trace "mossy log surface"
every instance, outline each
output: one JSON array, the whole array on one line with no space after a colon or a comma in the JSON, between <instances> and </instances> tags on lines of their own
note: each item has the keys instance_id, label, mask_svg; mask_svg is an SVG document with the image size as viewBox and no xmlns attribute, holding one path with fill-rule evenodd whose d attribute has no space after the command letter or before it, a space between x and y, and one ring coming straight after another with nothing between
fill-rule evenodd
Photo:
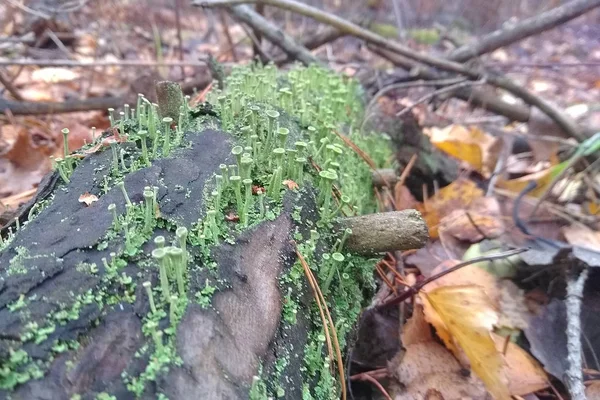
<instances>
[{"instance_id":1,"label":"mossy log surface","mask_svg":"<svg viewBox=\"0 0 600 400\"><path fill-rule=\"evenodd\" d=\"M356 84L315 66L280 75L273 67L254 67L232 73L225 83L225 91L211 94L211 102L190 110L186 103L179 108L178 119L163 121L158 109L140 96L135 114L132 109L98 140L111 147L83 153L85 157L69 157L57 161L57 170L41 184L37 203L27 205L14 232L3 231L0 256L0 399L224 399L311 398L321 400L339 398L341 376L331 370L322 321L295 251L303 253L328 302L343 353L362 310L374 292L373 259L351 252L352 237L343 238L336 228L340 217L375 213L370 168L332 132L336 125L356 126L360 109ZM379 168L390 168L389 139L376 135L363 135L350 129L349 137L375 159ZM414 223L410 228L416 234L399 247L419 246L426 238ZM95 195L97 200L86 206L80 196ZM367 225L356 225L357 233ZM183 123L186 130L172 126ZM344 195L335 199L336 189Z\"/></svg>"},{"instance_id":2,"label":"mossy log surface","mask_svg":"<svg viewBox=\"0 0 600 400\"><path fill-rule=\"evenodd\" d=\"M246 398L261 359L273 359L276 355L282 300L277 277L295 260L290 234L295 223L291 217L292 204L303 200L289 194L289 201L277 219L265 222L236 238L235 244L222 244L213 250L225 288L212 296L213 308L206 310L197 305L190 305L178 327L176 347L183 361L147 388L146 397L155 398L158 389L170 399L212 398ZM111 243L104 251L95 249L112 223L112 216L105 210L110 203L117 204L117 213L125 213L126 205L122 194L116 186L88 208L77 200L82 192L100 193L102 166L110 165L110 151L87 157L76 170L67 188L57 191L53 203L23 230L0 256L0 265L7 267L23 247L29 251L22 259L22 270L11 274L9 268L2 271L0 286L0 358L10 358L9 349L14 348L31 322L43 327L50 323L48 316L73 303L73 294L94 290L100 285L103 271L93 274L78 270L77 265L99 264L122 243ZM53 347L57 341L83 340L79 349L66 352L55 358L43 378L29 381L10 394L12 399L68 399L79 393L88 393L90 398L103 391L120 399L135 398L127 389L121 375L125 371L132 375L144 369L148 360L134 355L147 343L142 331L141 317L151 311L141 283L146 280L158 283L158 271L140 271L139 265L130 264L119 271L136 279L135 301L131 304L100 305L96 302L81 306L77 319L54 323L53 331L41 343L24 343L20 347L34 359L44 360L52 358ZM203 212L202 195L207 178L218 171L220 164L231 161L231 136L211 130L188 136L193 148L183 150L171 158L158 160L151 166L128 175L124 182L132 202L140 201L144 186L159 186L158 199L162 215L190 228ZM39 299L28 304L26 321L22 312L13 312L6 306L17 301L21 295ZM307 335L306 324L298 323L296 331L287 338L302 349ZM204 287L207 276L201 271L191 275L190 291ZM287 375L297 390L301 390L300 367L295 369L297 376ZM115 294L128 289L118 281L105 290ZM292 397L301 396L291 384L289 392ZM157 230L155 234L171 236L167 231ZM0 398L8 397L8 392L0 390Z\"/></svg>"}]
</instances>

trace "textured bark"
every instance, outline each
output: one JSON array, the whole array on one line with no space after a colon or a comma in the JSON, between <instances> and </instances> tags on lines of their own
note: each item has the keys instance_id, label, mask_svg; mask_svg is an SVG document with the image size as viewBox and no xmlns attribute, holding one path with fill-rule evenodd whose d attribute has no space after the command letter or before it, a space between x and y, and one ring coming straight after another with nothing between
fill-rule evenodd
<instances>
[{"instance_id":1,"label":"textured bark","mask_svg":"<svg viewBox=\"0 0 600 400\"><path fill-rule=\"evenodd\" d=\"M350 252L365 254L369 254L400 250L416 249L424 246L429 238L427 227L419 212L415 210L406 210L402 211L389 212L346 218L339 221L340 228L352 228L352 232L344 247Z\"/></svg>"}]
</instances>

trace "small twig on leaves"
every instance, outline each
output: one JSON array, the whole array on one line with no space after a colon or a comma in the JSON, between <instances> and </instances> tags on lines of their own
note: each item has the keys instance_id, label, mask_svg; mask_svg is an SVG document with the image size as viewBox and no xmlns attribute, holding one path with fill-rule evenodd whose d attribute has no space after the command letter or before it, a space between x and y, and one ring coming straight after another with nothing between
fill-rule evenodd
<instances>
[{"instance_id":1,"label":"small twig on leaves","mask_svg":"<svg viewBox=\"0 0 600 400\"><path fill-rule=\"evenodd\" d=\"M350 377L351 380L356 381L367 381L375 385L382 395L383 396L388 400L392 400L392 398L382 385L372 376L368 373L362 373L360 374L354 375Z\"/></svg>"},{"instance_id":2,"label":"small twig on leaves","mask_svg":"<svg viewBox=\"0 0 600 400\"><path fill-rule=\"evenodd\" d=\"M427 101L433 98L442 94L450 93L459 89L466 87L470 87L478 85L482 85L486 83L485 79L478 81L461 81L459 82L434 91L420 98L410 105L406 107L397 113L396 116L400 117L404 115L418 105Z\"/></svg>"},{"instance_id":3,"label":"small twig on leaves","mask_svg":"<svg viewBox=\"0 0 600 400\"><path fill-rule=\"evenodd\" d=\"M578 268L572 268L568 275L567 286L567 293L565 301L566 308L567 328L567 356L568 366L565 372L565 380L572 399L586 399L585 388L583 381L582 364L581 322L581 309L583 296L583 292L589 272L588 268L586 266L580 273Z\"/></svg>"},{"instance_id":4,"label":"small twig on leaves","mask_svg":"<svg viewBox=\"0 0 600 400\"><path fill-rule=\"evenodd\" d=\"M573 157L568 161L566 166L562 170L559 174L554 177L548 186L538 200L529 216L529 220L533 218L537 212L540 206L548 197L555 185L567 175L572 167L586 156L584 154L580 154Z\"/></svg>"},{"instance_id":5,"label":"small twig on leaves","mask_svg":"<svg viewBox=\"0 0 600 400\"><path fill-rule=\"evenodd\" d=\"M395 83L384 87L377 92L369 102L364 113L365 117L361 125L361 129L363 129L366 123L373 116L372 109L381 97L394 90L417 87L438 86L444 86L466 81L466 78L449 78L451 79L430 80L432 81L420 80L416 81Z\"/></svg>"},{"instance_id":6,"label":"small twig on leaves","mask_svg":"<svg viewBox=\"0 0 600 400\"><path fill-rule=\"evenodd\" d=\"M458 264L433 276L432 276L421 281L412 286L407 286L407 290L400 295L374 307L374 308L379 309L398 304L415 295L425 286L430 283L446 275L466 266L484 261L489 261L506 258L526 251L529 249L523 248L505 251L495 254L477 257L471 259Z\"/></svg>"}]
</instances>

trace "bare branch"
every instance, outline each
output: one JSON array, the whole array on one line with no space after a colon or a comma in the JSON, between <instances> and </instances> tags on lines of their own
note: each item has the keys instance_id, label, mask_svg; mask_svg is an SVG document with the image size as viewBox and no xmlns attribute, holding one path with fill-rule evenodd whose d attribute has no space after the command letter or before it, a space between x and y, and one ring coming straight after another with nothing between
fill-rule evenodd
<instances>
[{"instance_id":1,"label":"bare branch","mask_svg":"<svg viewBox=\"0 0 600 400\"><path fill-rule=\"evenodd\" d=\"M140 60L96 61L55 60L48 60L18 59L16 60L0 60L0 66L29 66L52 67L110 67L114 66L119 67L168 67L191 66L206 66L206 61L163 62Z\"/></svg>"},{"instance_id":2,"label":"bare branch","mask_svg":"<svg viewBox=\"0 0 600 400\"><path fill-rule=\"evenodd\" d=\"M582 363L581 324L581 311L584 287L589 273L587 266L579 273L575 271L575 267L569 274L567 282L567 293L565 301L567 320L567 355L568 367L565 373L565 380L572 399L585 399L585 387L583 382Z\"/></svg>"},{"instance_id":3,"label":"bare branch","mask_svg":"<svg viewBox=\"0 0 600 400\"><path fill-rule=\"evenodd\" d=\"M599 6L600 6L600 0L575 0L535 16L518 22L511 26L497 30L486 35L473 44L463 46L451 52L447 58L454 61L463 62L473 58L492 51L528 37L553 28L561 24L571 20Z\"/></svg>"},{"instance_id":4,"label":"bare branch","mask_svg":"<svg viewBox=\"0 0 600 400\"><path fill-rule=\"evenodd\" d=\"M307 49L294 42L293 39L272 24L259 14L246 5L230 7L230 12L239 20L247 24L255 31L261 32L263 36L286 52L289 56L300 61L306 65L314 63L320 63L318 59L311 54Z\"/></svg>"},{"instance_id":5,"label":"bare branch","mask_svg":"<svg viewBox=\"0 0 600 400\"><path fill-rule=\"evenodd\" d=\"M63 102L25 102L5 100L0 98L0 114L5 114L8 109L13 115L30 115L66 113L84 111L97 110L120 107L123 103L123 99L116 97L106 97L102 98L93 98L82 100L71 100Z\"/></svg>"},{"instance_id":6,"label":"bare branch","mask_svg":"<svg viewBox=\"0 0 600 400\"><path fill-rule=\"evenodd\" d=\"M566 114L560 111L557 107L519 85L504 77L469 68L459 63L417 52L412 49L397 42L389 40L373 32L363 28L338 16L304 4L294 0L193 0L194 5L205 7L230 6L235 4L248 3L262 3L297 13L314 19L320 22L333 26L346 33L357 37L406 57L443 70L464 75L475 81L483 78L490 84L501 88L520 98L527 103L538 108L547 115L567 134L581 141L585 140L585 136L574 121Z\"/></svg>"}]
</instances>

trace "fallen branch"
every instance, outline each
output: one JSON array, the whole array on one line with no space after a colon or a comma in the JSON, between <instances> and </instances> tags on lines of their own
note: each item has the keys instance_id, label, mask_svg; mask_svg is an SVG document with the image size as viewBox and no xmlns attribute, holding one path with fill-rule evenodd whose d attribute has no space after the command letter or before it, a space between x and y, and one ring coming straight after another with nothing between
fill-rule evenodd
<instances>
[{"instance_id":1,"label":"fallen branch","mask_svg":"<svg viewBox=\"0 0 600 400\"><path fill-rule=\"evenodd\" d=\"M415 210L398 211L379 213L355 217L351 217L340 219L338 228L341 233L348 227L352 230L344 246L345 251L356 253L367 254L381 253L390 251L414 249L423 247L429 238L428 229L419 212Z\"/></svg>"},{"instance_id":2,"label":"fallen branch","mask_svg":"<svg viewBox=\"0 0 600 400\"><path fill-rule=\"evenodd\" d=\"M447 58L453 61L464 62L470 59L506 46L530 36L546 31L575 18L599 6L600 6L600 0L575 0L529 18L522 20L511 26L497 30L486 35L473 44L463 46L451 52Z\"/></svg>"},{"instance_id":3,"label":"fallen branch","mask_svg":"<svg viewBox=\"0 0 600 400\"><path fill-rule=\"evenodd\" d=\"M496 96L488 92L474 88L462 88L453 93L455 97L487 110L506 117L514 121L523 122L530 122L532 118L532 108L525 105L516 105L505 102ZM400 68L411 71L411 73L416 79L437 80L442 79L443 75L439 74L435 70L419 64L409 59L374 46L369 46L369 49L382 57L387 59ZM565 132L569 135L582 141L594 134L598 129L576 126L572 131L576 134L570 135L570 132Z\"/></svg>"},{"instance_id":4,"label":"fallen branch","mask_svg":"<svg viewBox=\"0 0 600 400\"><path fill-rule=\"evenodd\" d=\"M231 6L236 4L251 3L263 3L303 15L332 26L347 34L352 35L399 54L427 65L466 76L473 80L479 80L484 79L489 83L505 90L520 98L527 103L538 108L547 115L567 134L581 141L585 140L585 136L574 121L566 114L553 105L507 78L490 73L469 68L459 63L417 52L412 49L397 42L389 40L375 33L337 16L311 6L306 5L294 0L194 0L192 4L203 7Z\"/></svg>"},{"instance_id":5,"label":"fallen branch","mask_svg":"<svg viewBox=\"0 0 600 400\"><path fill-rule=\"evenodd\" d=\"M588 268L584 268L580 273L574 269L570 271L567 283L567 293L565 301L566 308L567 330L567 356L568 366L565 372L565 381L572 399L586 399L585 388L583 381L582 362L581 325L580 315L583 296L583 292L589 272Z\"/></svg>"},{"instance_id":6,"label":"fallen branch","mask_svg":"<svg viewBox=\"0 0 600 400\"><path fill-rule=\"evenodd\" d=\"M303 38L299 41L300 45L301 45L309 50L314 50L326 44L334 41L346 35L345 33L334 27L330 26L327 26L318 32ZM279 65L294 61L288 56L284 56L276 59L274 64ZM355 23L362 26L366 21L363 19L350 19Z\"/></svg>"},{"instance_id":7,"label":"fallen branch","mask_svg":"<svg viewBox=\"0 0 600 400\"><path fill-rule=\"evenodd\" d=\"M75 112L106 109L109 108L119 108L123 103L123 99L118 97L104 97L102 98L91 98L83 100L70 100L62 102L26 102L12 101L4 99L0 99L0 114L6 114L6 110L10 111L13 115L27 115L54 114Z\"/></svg>"},{"instance_id":8,"label":"fallen branch","mask_svg":"<svg viewBox=\"0 0 600 400\"><path fill-rule=\"evenodd\" d=\"M162 62L139 60L98 61L53 60L32 60L28 59L24 60L5 60L0 60L0 66L28 66L51 67L157 67L155 68L164 67L199 66L206 66L206 61Z\"/></svg>"},{"instance_id":9,"label":"fallen branch","mask_svg":"<svg viewBox=\"0 0 600 400\"><path fill-rule=\"evenodd\" d=\"M484 80L479 81L465 81L456 83L436 90L420 98L416 101L403 109L396 114L397 117L400 117L406 114L416 106L433 98L442 94L451 93L459 89L466 87L471 87L477 85L485 84Z\"/></svg>"},{"instance_id":10,"label":"fallen branch","mask_svg":"<svg viewBox=\"0 0 600 400\"><path fill-rule=\"evenodd\" d=\"M319 60L315 57L304 47L295 43L293 39L271 23L266 19L246 5L239 5L241 6L230 7L229 10L237 19L247 24L256 32L260 32L267 39L287 53L289 57L296 59L307 65L315 63L320 64Z\"/></svg>"}]
</instances>

